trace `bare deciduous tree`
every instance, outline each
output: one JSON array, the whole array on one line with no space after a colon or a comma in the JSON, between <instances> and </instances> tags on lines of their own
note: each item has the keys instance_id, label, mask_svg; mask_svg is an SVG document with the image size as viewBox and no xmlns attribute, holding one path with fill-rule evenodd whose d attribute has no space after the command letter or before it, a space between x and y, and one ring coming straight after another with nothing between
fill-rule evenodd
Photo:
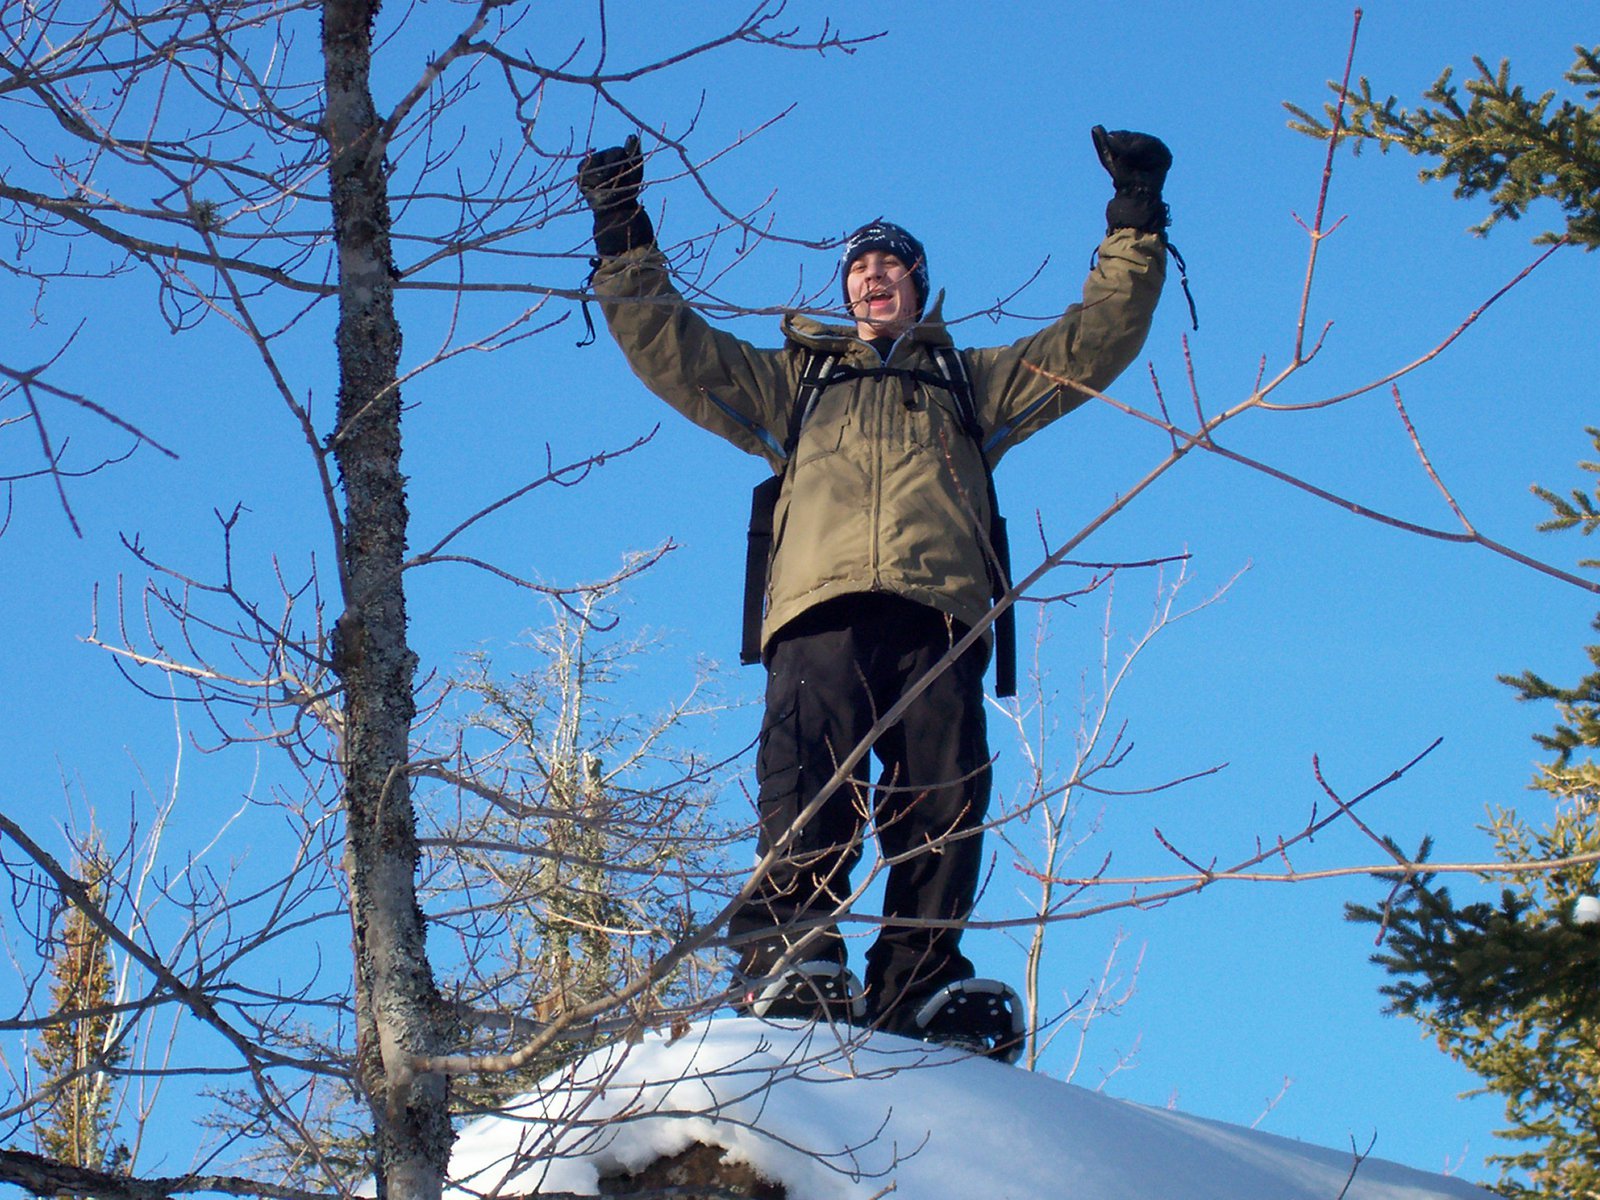
<instances>
[{"instance_id":1,"label":"bare deciduous tree","mask_svg":"<svg viewBox=\"0 0 1600 1200\"><path fill-rule=\"evenodd\" d=\"M555 462L413 551L402 454L406 389L455 356L509 346L559 322L550 301L582 297L556 280L588 254L572 173L593 119L644 133L681 182L707 192L716 223L674 248L694 301L727 312L713 291L726 260L706 253L706 239L770 237L768 215L718 203L698 168L715 156L691 141L695 116L638 112L625 95L629 83L729 45L822 51L849 47L830 27L806 36L785 25L780 5L760 5L720 35L639 64L614 65L601 18L587 43L533 49L530 10L489 0L453 9L411 9L380 29L374 0L171 0L140 13L109 3L87 14L59 1L0 10L0 96L16 158L0 181L0 211L18 246L14 270L40 282L128 276L145 281L170 329L225 322L243 338L302 445L316 482L325 578L313 553L277 556L264 592L236 542L244 513L220 516L221 570L197 571L132 538L129 549L149 579L102 601L94 639L147 691L177 679L211 746L271 745L285 751L295 792L275 781L270 811L281 829L268 865L213 867L204 853L151 888L103 903L17 819L0 814L5 868L33 921L9 948L27 986L0 1031L41 1028L29 943L47 940L63 904L84 915L126 967L129 1018L191 1022L204 1031L205 1054L144 1067L152 1078L198 1073L229 1096L228 1137L183 1180L115 1179L0 1150L0 1179L67 1193L131 1196L204 1187L242 1195L349 1194L366 1160L327 1136L329 1114L360 1104L355 1141L370 1139L379 1196L432 1200L444 1187L451 1141L451 1077L530 1069L562 1039L622 1035L673 1016L674 972L716 946L722 918L754 884L702 886L671 910L640 900L628 916L653 950L586 981L576 960L610 955L623 927L598 859L647 883L687 884L696 875L655 875L645 828L690 813L705 766L635 789L558 722L554 741L513 731L523 700L478 689L498 715L479 722L497 745L427 727L439 701L408 637L407 584L422 567L465 563L568 608L567 646L594 622L590 590L557 588L472 555L466 534L540 487L573 484L623 447ZM1326 224L1319 202L1291 359L1209 417L1191 371L1192 423L1172 414L1158 380L1153 411L1100 395L1095 399L1165 433L1169 450L1111 506L1059 540L1002 603L1028 596L1102 526L1191 453L1215 454L1415 534L1474 544L1588 588L1590 581L1518 554L1478 530L1438 483L1460 529L1378 513L1224 446L1229 423L1290 409L1274 397L1318 352L1306 315ZM1407 767L1356 797L1336 793L1297 830L1262 840L1220 867L1213 853L1170 846L1181 865L1168 876L1063 873L1058 819L1032 875L1045 897L1031 914L972 925L1033 931L1045 924L1170 899L1223 883L1371 873L1370 862L1316 873L1294 869L1296 850L1332 822L1366 825L1355 808ZM535 964L521 961L505 915L525 900L554 896L541 915L592 944ZM1116 758L1115 735L1094 720L1069 778L1023 805L1044 811ZM1406 420L1397 381L1454 343L1455 334L1418 359L1312 403L1324 406L1388 387L1424 471L1434 472ZM7 371L58 484L65 471L38 407L39 371ZM29 1080L12 1081L0 1110L9 1135L34 1119L45 1099ZM823 794L842 786L899 709L887 710L861 745L846 749ZM295 1185L226 1174L233 1161L269 1155L275 1169L291 1162ZM570 665L554 689L577 720L584 677ZM1404 880L1418 871L1373 831L1383 870ZM429 947L424 907L469 950ZM506 838L503 819L549 834L546 847ZM871 925L851 908L880 863L829 918ZM985 621L950 652L950 662L986 631ZM696 908L709 895L727 899L719 913ZM408 361L401 334L427 351ZM348 965L328 949L350 940ZM780 841L757 874L789 851ZM311 403L333 391L331 415Z\"/></svg>"},{"instance_id":2,"label":"bare deciduous tree","mask_svg":"<svg viewBox=\"0 0 1600 1200\"><path fill-rule=\"evenodd\" d=\"M200 926L224 931L190 957L121 932L110 935L151 980L148 1003L177 1003L224 1041L262 1109L284 1130L304 1129L305 1077L350 1078L365 1099L381 1196L438 1196L451 1147L447 1074L418 1067L458 1047L459 1012L439 991L417 887L421 851L413 792L418 661L407 634L407 572L444 561L474 562L454 547L462 533L542 483L570 483L606 457L598 454L550 471L462 521L420 554L407 553L410 524L402 462L403 388L458 353L505 346L549 324L537 315L552 296L578 294L526 276L529 264L565 265L583 240L571 174L595 111L653 133L691 178L698 168L671 122L634 113L625 100L627 83L728 45L817 50L849 48L829 27L809 37L782 21L782 4L756 6L713 38L618 68L610 62L602 10L595 15L594 44L524 50L526 10L491 0L443 13L404 12L380 29L377 0L172 0L138 12L112 3L91 10L62 1L6 8L0 22L6 130L17 154L0 185L0 204L18 250L13 271L39 281L145 275L173 332L220 319L246 338L303 442L317 477L336 580L328 585L309 567L268 601L243 584L233 540L240 512L223 518L224 573L207 579L132 543L153 581L112 604L117 632L95 639L120 656L136 681L151 667L186 682L223 745L259 739L286 748L311 789L295 809L304 837L281 877L243 897L205 876L184 877ZM242 983L242 961L297 928L288 900L311 895L344 899L353 928L353 1053L344 1054L339 984L323 993L318 971L262 989ZM87 891L13 821L4 830L71 905L110 925ZM400 291L445 298L442 318L410 331L437 346L415 366L403 367ZM62 470L37 408L38 373L11 372L59 484ZM335 353L308 371L300 354L308 327L332 323ZM468 309L477 293L513 293L518 307L486 322ZM336 882L324 837L335 812L343 842ZM382 108L375 94L381 54L386 84L410 72ZM308 396L333 391L331 422L319 421ZM300 1012L330 1004L318 1029L296 1028ZM725 208L725 223L752 237L763 231ZM240 918L254 900L267 908L246 934ZM9 1111L21 1120L37 1100L23 1096ZM532 581L489 567L511 583L539 591ZM661 979L630 981L637 996ZM332 1168L323 1186L346 1186Z\"/></svg>"},{"instance_id":3,"label":"bare deciduous tree","mask_svg":"<svg viewBox=\"0 0 1600 1200\"><path fill-rule=\"evenodd\" d=\"M1088 583L1070 598L1104 593L1098 661L1083 671L1076 697L1077 728L1071 732L1071 751L1059 765L1055 760L1056 746L1063 736L1054 726L1068 704L1050 692L1038 649L1049 636L1050 608L1040 609L1031 689L1026 699L995 706L1013 729L1024 761L1023 785L1015 796L1004 798L997 833L1009 855L1025 907L1037 920L1019 932L1025 952L1020 990L1026 1010L1027 1038L1021 1061L1030 1069L1039 1069L1044 1054L1064 1029L1075 1028L1077 1044L1063 1069L1063 1077L1072 1080L1083 1060L1085 1039L1096 1020L1120 1010L1131 995L1131 984L1118 987L1113 980L1120 937L1116 940L1100 976L1058 1013L1043 994L1042 977L1052 918L1068 912L1094 883L1067 888L1060 883L1074 854L1094 839L1100 821L1091 806L1108 795L1161 791L1185 780L1119 788L1107 776L1125 762L1132 750L1127 718L1119 716L1118 693L1148 646L1167 627L1204 609L1228 588L1184 608L1178 601L1188 579L1181 560L1175 578L1158 577L1154 606L1145 627L1126 640L1117 634L1117 581L1123 568L1092 570Z\"/></svg>"}]
</instances>

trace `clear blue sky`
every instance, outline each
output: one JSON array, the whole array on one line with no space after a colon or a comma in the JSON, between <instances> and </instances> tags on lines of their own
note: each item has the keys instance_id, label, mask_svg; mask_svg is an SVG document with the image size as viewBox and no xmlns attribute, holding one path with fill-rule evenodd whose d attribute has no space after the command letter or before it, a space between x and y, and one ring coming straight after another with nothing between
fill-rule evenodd
<instances>
[{"instance_id":1,"label":"clear blue sky","mask_svg":"<svg viewBox=\"0 0 1600 1200\"><path fill-rule=\"evenodd\" d=\"M1319 106L1346 58L1351 8L1321 1L1298 5L877 3L832 14L847 33L889 32L846 59L734 49L622 93L635 110L681 124L706 92L694 144L708 154L792 103L794 111L707 170L730 206L770 203L780 231L815 242L883 214L921 236L949 316L981 312L1039 273L1010 310L1048 316L1076 295L1109 192L1087 134L1095 123L1159 133L1173 148L1171 237L1186 255L1202 328L1188 336L1202 402L1209 413L1247 396L1263 356L1272 374L1289 355L1304 267L1324 148L1285 129L1284 99ZM1481 857L1484 806L1522 801L1546 713L1516 705L1495 674L1531 668L1564 681L1578 674L1595 597L1486 554L1387 530L1226 462L1194 456L1083 547L1081 557L1117 561L1189 552L1196 599L1246 569L1223 601L1161 636L1120 700L1135 750L1116 783L1131 789L1226 761L1228 770L1173 792L1108 799L1085 863L1113 853L1113 875L1174 868L1153 828L1199 858L1242 858L1257 839L1297 832L1318 796L1310 758L1348 795L1444 738L1432 757L1366 808L1369 822L1407 844L1434 833L1441 860ZM178 339L159 329L146 281L51 290L44 327L0 334L5 361L34 363L85 320L57 382L93 396L181 452L174 464L148 454L72 488L85 537L73 539L47 487L24 486L0 546L0 721L10 747L0 789L5 810L55 821L70 796L110 812L169 784L176 763L173 712L136 694L86 645L92 586L141 575L116 538L126 532L199 574L219 561L214 511L246 507L239 548L257 582L274 552L291 565L331 559L303 449L245 345L218 322ZM1137 995L1120 1020L1097 1031L1080 1083L1137 1041L1138 1064L1109 1083L1115 1094L1248 1125L1290 1077L1294 1081L1261 1128L1332 1146L1377 1135L1376 1155L1481 1177L1499 1104L1456 1099L1472 1080L1380 1008L1368 934L1341 921L1344 901L1375 896L1373 885L1351 881L1288 887L1231 885L1169 907L1061 926L1053 953L1055 987L1074 993L1093 977L1119 927L1145 952ZM668 644L638 680L641 703L657 704L687 680L697 654L733 663L747 493L762 467L678 419L635 382L608 341L578 350L573 322L498 354L460 359L412 387L408 453L416 546L540 470L547 445L560 462L661 432L580 490L538 494L476 534L469 551L557 583L603 576L630 550L670 539L681 547L630 591L628 625L665 631ZM1576 486L1593 405L1594 259L1569 250L1545 265L1441 358L1401 383L1408 408L1440 474L1487 535L1570 566L1579 548L1532 532L1542 512L1528 485ZM1536 255L1527 241L1547 212L1478 240L1465 231L1483 211L1415 181L1415 163L1371 154L1339 160L1328 208L1344 222L1324 244L1310 322L1333 322L1324 350L1281 397L1306 402L1363 384L1426 352ZM1576 42L1594 42L1592 4L1369 3L1355 67L1381 91L1414 100L1444 65L1509 56L1530 90L1555 84ZM1228 444L1366 505L1433 525L1451 524L1382 391L1315 413L1249 415L1225 436ZM998 482L1015 530L1075 531L1161 459L1166 439L1112 409L1091 404L1006 459ZM467 650L505 647L543 616L524 596L447 566L413 580L413 633L427 665L449 671ZM770 244L733 267L717 290L742 305L774 305L828 280L832 253ZM207 829L281 769L265 754L196 759L183 759L182 812ZM1174 285L1140 361L1115 389L1131 405L1153 404L1146 360L1184 411L1187 311ZM1047 658L1069 738L1079 677L1099 656L1099 602L1056 615ZM677 46L723 5L697 5L665 35L654 4L607 4L614 62L663 36ZM648 193L666 237L700 230L708 212L692 185L679 181ZM333 403L326 326L311 323L293 384L327 412ZM1372 861L1372 848L1350 832L1331 832L1295 860L1304 869ZM1155 581L1131 572L1118 585L1118 628L1143 627ZM417 362L439 341L438 311L408 300L407 355ZM982 971L1015 978L1020 961L999 933L970 938ZM968 345L1010 341L1034 326L978 316L957 331ZM415 75L420 34L391 48L389 85L398 90ZM731 747L753 736L757 706L726 716L715 736ZM33 444L6 430L0 469L33 464ZM981 915L1002 914L1012 881L1002 861ZM747 318L735 328L752 342L776 344L776 320ZM582 239L580 216L535 249L566 250ZM116 444L92 423L60 418L87 446ZM573 287L586 270L576 257L540 278ZM751 700L761 681L728 667L726 688ZM531 12L530 43L569 15ZM8 311L26 310L32 291L5 279ZM793 20L814 28L826 6L794 3ZM597 145L628 132L612 117L596 125ZM1020 756L997 735L1003 773ZM1025 566L1034 540L1014 533Z\"/></svg>"}]
</instances>

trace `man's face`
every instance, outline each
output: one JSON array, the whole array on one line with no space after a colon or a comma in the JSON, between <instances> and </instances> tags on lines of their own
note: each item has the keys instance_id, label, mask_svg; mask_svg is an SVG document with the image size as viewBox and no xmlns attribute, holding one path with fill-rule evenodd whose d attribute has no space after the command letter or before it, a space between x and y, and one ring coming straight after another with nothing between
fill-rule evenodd
<instances>
[{"instance_id":1,"label":"man's face","mask_svg":"<svg viewBox=\"0 0 1600 1200\"><path fill-rule=\"evenodd\" d=\"M848 269L846 284L851 314L856 319L858 336L865 340L881 337L898 337L914 325L917 318L917 297L910 267L894 254L877 250L869 250L853 260Z\"/></svg>"}]
</instances>

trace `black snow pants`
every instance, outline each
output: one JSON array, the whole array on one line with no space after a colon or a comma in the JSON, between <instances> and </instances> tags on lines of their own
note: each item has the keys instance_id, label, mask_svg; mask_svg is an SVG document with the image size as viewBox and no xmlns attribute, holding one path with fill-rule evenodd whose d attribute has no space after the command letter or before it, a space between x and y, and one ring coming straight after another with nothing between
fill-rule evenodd
<instances>
[{"instance_id":1,"label":"black snow pants","mask_svg":"<svg viewBox=\"0 0 1600 1200\"><path fill-rule=\"evenodd\" d=\"M897 922L967 918L982 870L981 833L991 787L983 691L987 650L978 643L940 675L872 746L882 769L875 788L869 788L865 758L799 830L782 857L731 922L744 976L760 977L809 933L791 961L845 961L846 945L830 915L850 892L851 871L861 857L861 839L870 817L887 870L883 923L866 957L865 990L872 1019L891 1027L908 1019L913 1004L951 981L973 977L973 966L959 951L960 931ZM933 608L885 594L858 594L826 602L786 626L769 654L766 708L757 761L760 855L789 833L843 758L966 629Z\"/></svg>"}]
</instances>

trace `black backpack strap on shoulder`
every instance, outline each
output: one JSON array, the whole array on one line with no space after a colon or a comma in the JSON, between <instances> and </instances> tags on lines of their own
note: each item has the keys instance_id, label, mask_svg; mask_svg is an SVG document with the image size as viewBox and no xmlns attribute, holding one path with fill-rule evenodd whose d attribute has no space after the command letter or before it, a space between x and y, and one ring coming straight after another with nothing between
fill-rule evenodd
<instances>
[{"instance_id":1,"label":"black backpack strap on shoulder","mask_svg":"<svg viewBox=\"0 0 1600 1200\"><path fill-rule=\"evenodd\" d=\"M846 377L841 374L835 378L839 355L814 350L809 351L801 372L784 444L785 459L791 458L797 446L801 430L824 390L832 383Z\"/></svg>"},{"instance_id":2,"label":"black backpack strap on shoulder","mask_svg":"<svg viewBox=\"0 0 1600 1200\"><path fill-rule=\"evenodd\" d=\"M977 416L976 404L965 362L958 349L953 346L934 345L927 347L941 373L943 386L951 393L965 432L981 449L984 443L983 432Z\"/></svg>"},{"instance_id":3,"label":"black backpack strap on shoulder","mask_svg":"<svg viewBox=\"0 0 1600 1200\"><path fill-rule=\"evenodd\" d=\"M978 419L975 399L964 361L958 349L952 346L930 346L928 350L944 376L955 403L963 427L977 448L984 475L991 516L988 538L992 559L989 563L992 599L999 600L1009 590L1011 575L1009 540L1005 520L1000 512L993 472L986 453L984 432ZM1017 661L1015 603L1000 613L994 623L995 688L997 697L1015 697Z\"/></svg>"},{"instance_id":4,"label":"black backpack strap on shoulder","mask_svg":"<svg viewBox=\"0 0 1600 1200\"><path fill-rule=\"evenodd\" d=\"M779 470L753 487L747 541L740 651L740 664L750 665L761 661L764 608L773 542L775 508L806 418L831 379L839 356L811 350L802 368L783 443L783 463Z\"/></svg>"}]
</instances>

